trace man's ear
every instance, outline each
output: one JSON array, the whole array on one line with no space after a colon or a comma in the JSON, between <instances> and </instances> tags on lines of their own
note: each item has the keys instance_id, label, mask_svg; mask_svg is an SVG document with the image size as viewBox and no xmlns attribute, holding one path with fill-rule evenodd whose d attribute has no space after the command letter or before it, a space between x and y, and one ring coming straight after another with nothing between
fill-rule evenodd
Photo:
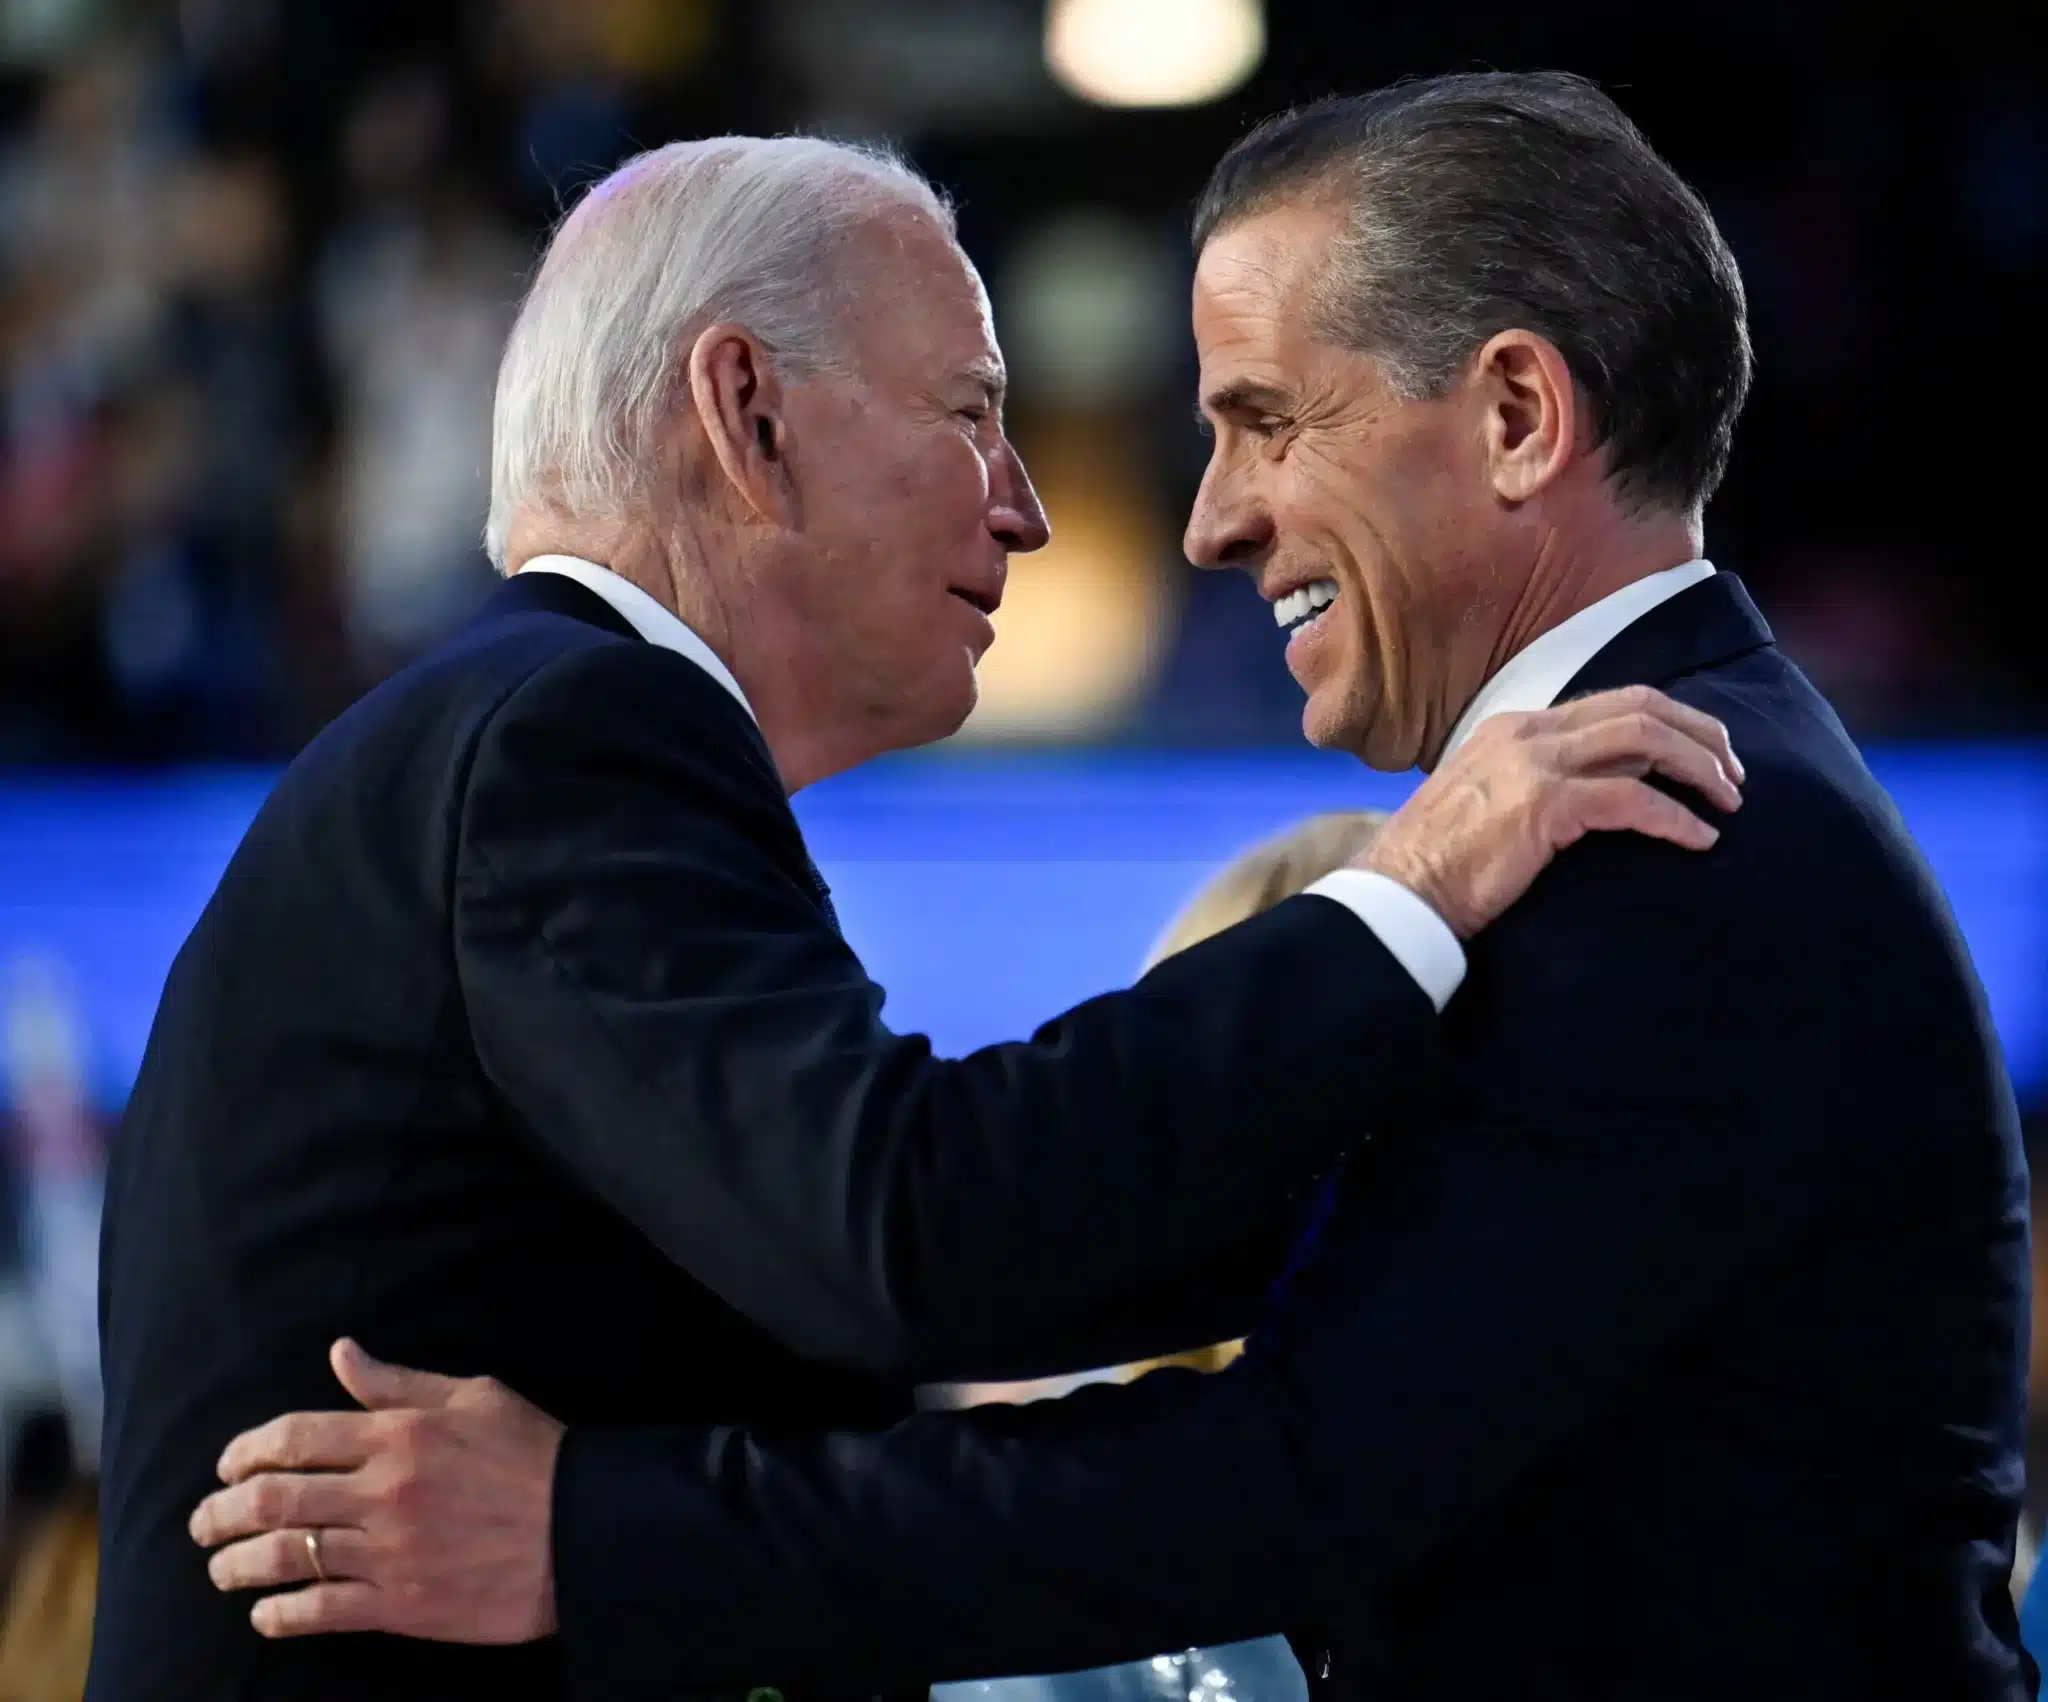
<instances>
[{"instance_id":1,"label":"man's ear","mask_svg":"<svg viewBox=\"0 0 2048 1702\"><path fill-rule=\"evenodd\" d=\"M1505 502L1518 503L1536 496L1563 472L1576 450L1579 426L1577 393L1562 353L1547 338L1516 328L1495 334L1478 353L1472 371L1484 405L1485 446L1490 476L1497 495Z\"/></svg>"},{"instance_id":2,"label":"man's ear","mask_svg":"<svg viewBox=\"0 0 2048 1702\"><path fill-rule=\"evenodd\" d=\"M712 326L699 335L689 351L687 373L692 398L711 452L739 500L763 518L779 524L791 523L795 499L787 467L787 427L783 412L784 394L764 348L746 327L727 323Z\"/></svg>"}]
</instances>

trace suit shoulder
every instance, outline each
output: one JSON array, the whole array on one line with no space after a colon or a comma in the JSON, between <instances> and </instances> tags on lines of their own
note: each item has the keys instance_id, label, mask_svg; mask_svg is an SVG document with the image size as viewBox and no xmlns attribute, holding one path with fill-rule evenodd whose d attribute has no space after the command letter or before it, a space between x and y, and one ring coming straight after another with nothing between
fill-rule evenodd
<instances>
[{"instance_id":1,"label":"suit shoulder","mask_svg":"<svg viewBox=\"0 0 2048 1702\"><path fill-rule=\"evenodd\" d=\"M532 712L581 698L628 699L640 704L651 697L667 705L670 717L698 715L716 719L736 718L744 725L753 725L745 709L702 665L673 651L651 643L623 638L556 617L542 615L529 618L550 624L580 627L589 639L548 649L522 681L521 712Z\"/></svg>"},{"instance_id":2,"label":"suit shoulder","mask_svg":"<svg viewBox=\"0 0 2048 1702\"><path fill-rule=\"evenodd\" d=\"M1737 992L1747 1010L1773 1014L1791 1031L1856 1036L1858 1047L1896 1046L1901 1057L1942 1045L1954 1052L1988 1051L1989 1017L1969 956L1944 894L1895 806L1824 699L1787 659L1769 647L1726 667L1704 670L1669 685L1672 695L1722 719L1746 772L1741 809L1717 820L1722 838L1708 853L1693 853L1631 834L1597 834L1563 854L1525 899L1526 920L1513 911L1495 926L1507 943L1565 960L1543 965L1541 976L1605 976L1612 987L1683 977L1705 996Z\"/></svg>"},{"instance_id":3,"label":"suit shoulder","mask_svg":"<svg viewBox=\"0 0 2048 1702\"><path fill-rule=\"evenodd\" d=\"M529 679L562 658L608 646L624 648L624 640L573 619L537 612L506 618L482 618L457 632L441 645L384 679L335 719L309 746L306 756L330 755L390 736L397 729L407 729L415 738L439 726L459 743Z\"/></svg>"},{"instance_id":4,"label":"suit shoulder","mask_svg":"<svg viewBox=\"0 0 2048 1702\"><path fill-rule=\"evenodd\" d=\"M565 816L624 823L651 809L694 820L715 816L804 865L800 834L772 758L752 718L734 697L697 663L651 644L622 641L574 648L546 658L500 697L480 731L462 786L463 841L472 848L513 837L560 832Z\"/></svg>"},{"instance_id":5,"label":"suit shoulder","mask_svg":"<svg viewBox=\"0 0 2048 1702\"><path fill-rule=\"evenodd\" d=\"M785 795L757 726L735 697L696 662L653 644L614 640L567 649L526 672L497 703L486 737L522 743L546 728L589 748L666 750L708 767L733 769L770 785L779 798Z\"/></svg>"},{"instance_id":6,"label":"suit shoulder","mask_svg":"<svg viewBox=\"0 0 2048 1702\"><path fill-rule=\"evenodd\" d=\"M428 688L443 680L465 693L503 700L542 672L578 657L600 657L642 648L633 641L571 617L537 609L482 619L454 635L448 642L396 677L393 684L411 683Z\"/></svg>"},{"instance_id":7,"label":"suit shoulder","mask_svg":"<svg viewBox=\"0 0 2048 1702\"><path fill-rule=\"evenodd\" d=\"M1673 694L1721 718L1747 771L1744 809L1727 825L1731 846L1779 885L1857 879L1921 888L1931 882L1904 820L1831 707L1789 659L1770 647L1735 667L1705 671L1678 684Z\"/></svg>"},{"instance_id":8,"label":"suit shoulder","mask_svg":"<svg viewBox=\"0 0 2048 1702\"><path fill-rule=\"evenodd\" d=\"M1702 942L1717 932L1756 951L1770 941L1815 935L1828 929L1844 880L1857 890L1914 880L1917 861L1901 821L1828 706L1788 661L1769 646L1730 665L1700 670L1663 685L1668 694L1723 721L1745 773L1742 808L1723 815L1688 790L1666 787L1721 831L1720 843L1707 852L1693 852L1631 832L1593 833L1560 855L1518 907L1494 926L1510 939L1603 924L1603 952L1613 963L1669 951L1681 931Z\"/></svg>"},{"instance_id":9,"label":"suit shoulder","mask_svg":"<svg viewBox=\"0 0 2048 1702\"><path fill-rule=\"evenodd\" d=\"M641 654L654 648L570 617L541 611L523 611L509 615L486 615L370 690L315 736L286 769L257 820L265 828L326 815L337 809L362 811L370 819L388 819L393 810L439 816L466 790L479 751L507 712L531 697L573 692L595 678L631 684L646 665Z\"/></svg>"}]
</instances>

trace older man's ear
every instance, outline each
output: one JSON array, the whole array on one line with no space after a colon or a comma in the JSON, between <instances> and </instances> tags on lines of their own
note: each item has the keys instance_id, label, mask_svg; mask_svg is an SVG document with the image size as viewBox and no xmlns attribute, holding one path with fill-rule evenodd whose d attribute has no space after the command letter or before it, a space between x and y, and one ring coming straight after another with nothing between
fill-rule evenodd
<instances>
[{"instance_id":1,"label":"older man's ear","mask_svg":"<svg viewBox=\"0 0 2048 1702\"><path fill-rule=\"evenodd\" d=\"M788 473L783 391L764 348L744 326L720 323L700 333L690 351L686 368L696 415L710 454L740 503L767 521L787 525L794 519L795 495Z\"/></svg>"},{"instance_id":2,"label":"older man's ear","mask_svg":"<svg viewBox=\"0 0 2048 1702\"><path fill-rule=\"evenodd\" d=\"M1498 497L1506 503L1524 503L1544 491L1567 469L1577 449L1580 423L1576 389L1561 352L1549 340L1526 330L1513 329L1496 334L1477 355L1471 372L1485 410L1485 443L1491 481Z\"/></svg>"}]
</instances>

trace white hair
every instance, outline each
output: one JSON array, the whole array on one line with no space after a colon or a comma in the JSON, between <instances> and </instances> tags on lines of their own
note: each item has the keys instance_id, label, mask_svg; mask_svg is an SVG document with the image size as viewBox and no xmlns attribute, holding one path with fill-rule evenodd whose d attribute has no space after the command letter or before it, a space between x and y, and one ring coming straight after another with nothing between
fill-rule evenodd
<instances>
[{"instance_id":1,"label":"white hair","mask_svg":"<svg viewBox=\"0 0 2048 1702\"><path fill-rule=\"evenodd\" d=\"M722 320L743 324L798 377L836 369L844 291L834 270L845 236L878 213L909 206L955 233L951 208L923 177L887 151L804 137L722 137L676 143L638 155L592 188L556 229L507 341L496 387L487 552L502 573L512 518L523 507L539 504L570 515L619 517L638 497L660 425L676 400L688 338Z\"/></svg>"}]
</instances>

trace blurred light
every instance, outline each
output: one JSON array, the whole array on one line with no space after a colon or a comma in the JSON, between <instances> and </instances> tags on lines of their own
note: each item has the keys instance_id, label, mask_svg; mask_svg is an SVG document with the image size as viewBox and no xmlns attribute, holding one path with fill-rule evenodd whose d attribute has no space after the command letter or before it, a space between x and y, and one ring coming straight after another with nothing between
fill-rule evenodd
<instances>
[{"instance_id":1,"label":"blurred light","mask_svg":"<svg viewBox=\"0 0 2048 1702\"><path fill-rule=\"evenodd\" d=\"M672 76L688 69L703 58L716 33L716 20L709 0L606 0L592 9L590 25L596 43L610 63L622 73L641 78Z\"/></svg>"},{"instance_id":2,"label":"blurred light","mask_svg":"<svg viewBox=\"0 0 2048 1702\"><path fill-rule=\"evenodd\" d=\"M994 618L997 640L979 666L980 702L960 737L968 741L1010 738L1073 738L1108 730L1128 714L1153 680L1172 618L1171 587L1163 568L1169 533L1136 449L1134 429L1121 419L1068 415L1047 420L1041 433L1024 433L1022 447L1052 522L1053 540L1045 550L1013 559L1002 606Z\"/></svg>"},{"instance_id":3,"label":"blurred light","mask_svg":"<svg viewBox=\"0 0 2048 1702\"><path fill-rule=\"evenodd\" d=\"M768 21L767 38L798 89L798 111L805 126L836 136L906 137L938 134L1030 134L1050 119L1072 111L1040 61L1037 11L1017 0L756 0Z\"/></svg>"},{"instance_id":4,"label":"blurred light","mask_svg":"<svg viewBox=\"0 0 2048 1702\"><path fill-rule=\"evenodd\" d=\"M1170 371L1184 333L1181 273L1162 235L1116 214L1084 210L1061 215L1027 234L1010 251L998 279L1000 323L1026 396L1035 404L1093 408L1124 401L1162 381Z\"/></svg>"},{"instance_id":5,"label":"blurred light","mask_svg":"<svg viewBox=\"0 0 2048 1702\"><path fill-rule=\"evenodd\" d=\"M0 0L0 66L17 62L53 65L81 50L100 21L102 7L91 0Z\"/></svg>"},{"instance_id":6,"label":"blurred light","mask_svg":"<svg viewBox=\"0 0 2048 1702\"><path fill-rule=\"evenodd\" d=\"M1045 45L1047 64L1060 83L1080 98L1102 106L1163 107L1200 104L1221 97L1241 85L1261 61L1266 44L1262 0L1050 0Z\"/></svg>"},{"instance_id":7,"label":"blurred light","mask_svg":"<svg viewBox=\"0 0 2048 1702\"><path fill-rule=\"evenodd\" d=\"M84 1073L84 1046L76 990L61 960L46 952L21 948L0 964L0 1080L10 1084L16 1099L35 1086L53 1083L69 1086Z\"/></svg>"}]
</instances>

